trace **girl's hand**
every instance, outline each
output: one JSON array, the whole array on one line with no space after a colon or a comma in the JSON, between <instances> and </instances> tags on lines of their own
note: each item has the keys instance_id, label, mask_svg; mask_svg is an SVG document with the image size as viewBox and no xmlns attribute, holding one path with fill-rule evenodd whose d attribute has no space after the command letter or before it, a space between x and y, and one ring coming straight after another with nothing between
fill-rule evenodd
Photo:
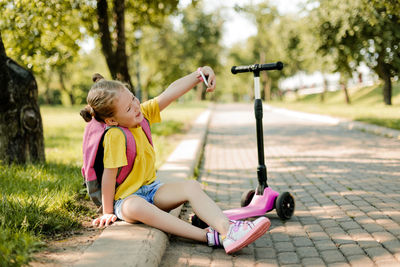
<instances>
[{"instance_id":1,"label":"girl's hand","mask_svg":"<svg viewBox=\"0 0 400 267\"><path fill-rule=\"evenodd\" d=\"M100 228L104 226L108 226L110 225L117 220L117 219L116 215L112 214L103 214L102 216L93 220L92 225Z\"/></svg>"},{"instance_id":2,"label":"girl's hand","mask_svg":"<svg viewBox=\"0 0 400 267\"><path fill-rule=\"evenodd\" d=\"M206 91L207 92L213 92L215 90L216 84L216 78L214 72L211 67L207 66L203 66L205 67L201 67L201 69L203 73L207 78L207 81L209 86Z\"/></svg>"}]
</instances>

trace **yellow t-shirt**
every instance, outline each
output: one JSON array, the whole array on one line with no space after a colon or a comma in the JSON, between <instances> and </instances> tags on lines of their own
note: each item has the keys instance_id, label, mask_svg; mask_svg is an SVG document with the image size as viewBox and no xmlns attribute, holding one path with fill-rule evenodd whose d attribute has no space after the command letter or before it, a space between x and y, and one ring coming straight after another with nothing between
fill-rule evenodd
<instances>
[{"instance_id":1,"label":"yellow t-shirt","mask_svg":"<svg viewBox=\"0 0 400 267\"><path fill-rule=\"evenodd\" d=\"M138 190L141 186L151 184L156 178L155 159L155 153L154 149L148 140L146 135L140 126L136 128L129 128L134 137L136 144L136 156L133 168L123 183L117 187L114 199L116 200L125 198ZM103 143L104 149L104 168L118 168L127 165L126 150L126 143L124 134L120 129L110 128L105 135ZM160 122L161 120L159 106L155 98L141 104L141 111L150 124Z\"/></svg>"}]
</instances>

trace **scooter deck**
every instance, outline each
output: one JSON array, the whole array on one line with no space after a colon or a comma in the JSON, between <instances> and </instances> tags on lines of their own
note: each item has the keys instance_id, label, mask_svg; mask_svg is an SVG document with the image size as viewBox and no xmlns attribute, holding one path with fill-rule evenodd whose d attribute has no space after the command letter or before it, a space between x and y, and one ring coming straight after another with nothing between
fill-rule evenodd
<instances>
[{"instance_id":1,"label":"scooter deck","mask_svg":"<svg viewBox=\"0 0 400 267\"><path fill-rule=\"evenodd\" d=\"M257 216L261 216L274 208L275 200L279 195L279 193L275 191L268 187L264 191L263 195L254 195L249 205L245 207L238 208L222 211L229 219L236 220L253 217Z\"/></svg>"}]
</instances>

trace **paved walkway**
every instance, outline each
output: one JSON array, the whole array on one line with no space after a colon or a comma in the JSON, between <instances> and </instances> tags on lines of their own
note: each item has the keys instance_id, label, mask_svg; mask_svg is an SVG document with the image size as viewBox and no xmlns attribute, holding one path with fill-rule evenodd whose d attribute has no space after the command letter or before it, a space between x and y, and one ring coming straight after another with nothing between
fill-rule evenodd
<instances>
[{"instance_id":1,"label":"paved walkway","mask_svg":"<svg viewBox=\"0 0 400 267\"><path fill-rule=\"evenodd\" d=\"M223 249L213 249L198 243L175 237L170 237L170 242L161 261L161 266L360 266L400 266L400 141L395 138L387 138L356 130L348 130L334 122L296 116L276 110L264 110L264 135L266 163L268 169L269 185L278 192L289 191L294 195L296 202L295 215L287 222L280 221L274 210L266 215L272 222L270 231L254 243L233 255L226 255ZM252 105L230 105L217 105L212 115L199 178L208 194L224 209L239 207L241 192L257 187L256 173L257 157L255 131L255 122ZM190 206L185 206L181 215L184 219L188 219L191 213Z\"/></svg>"}]
</instances>

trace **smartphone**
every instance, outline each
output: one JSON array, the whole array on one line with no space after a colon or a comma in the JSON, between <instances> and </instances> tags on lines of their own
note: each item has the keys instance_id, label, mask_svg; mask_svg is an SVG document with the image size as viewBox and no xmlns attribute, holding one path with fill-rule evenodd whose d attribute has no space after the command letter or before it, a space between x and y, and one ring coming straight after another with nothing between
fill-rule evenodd
<instances>
[{"instance_id":1,"label":"smartphone","mask_svg":"<svg viewBox=\"0 0 400 267\"><path fill-rule=\"evenodd\" d=\"M208 89L209 86L207 80L205 76L201 70L199 71L203 80L203 81Z\"/></svg>"}]
</instances>

